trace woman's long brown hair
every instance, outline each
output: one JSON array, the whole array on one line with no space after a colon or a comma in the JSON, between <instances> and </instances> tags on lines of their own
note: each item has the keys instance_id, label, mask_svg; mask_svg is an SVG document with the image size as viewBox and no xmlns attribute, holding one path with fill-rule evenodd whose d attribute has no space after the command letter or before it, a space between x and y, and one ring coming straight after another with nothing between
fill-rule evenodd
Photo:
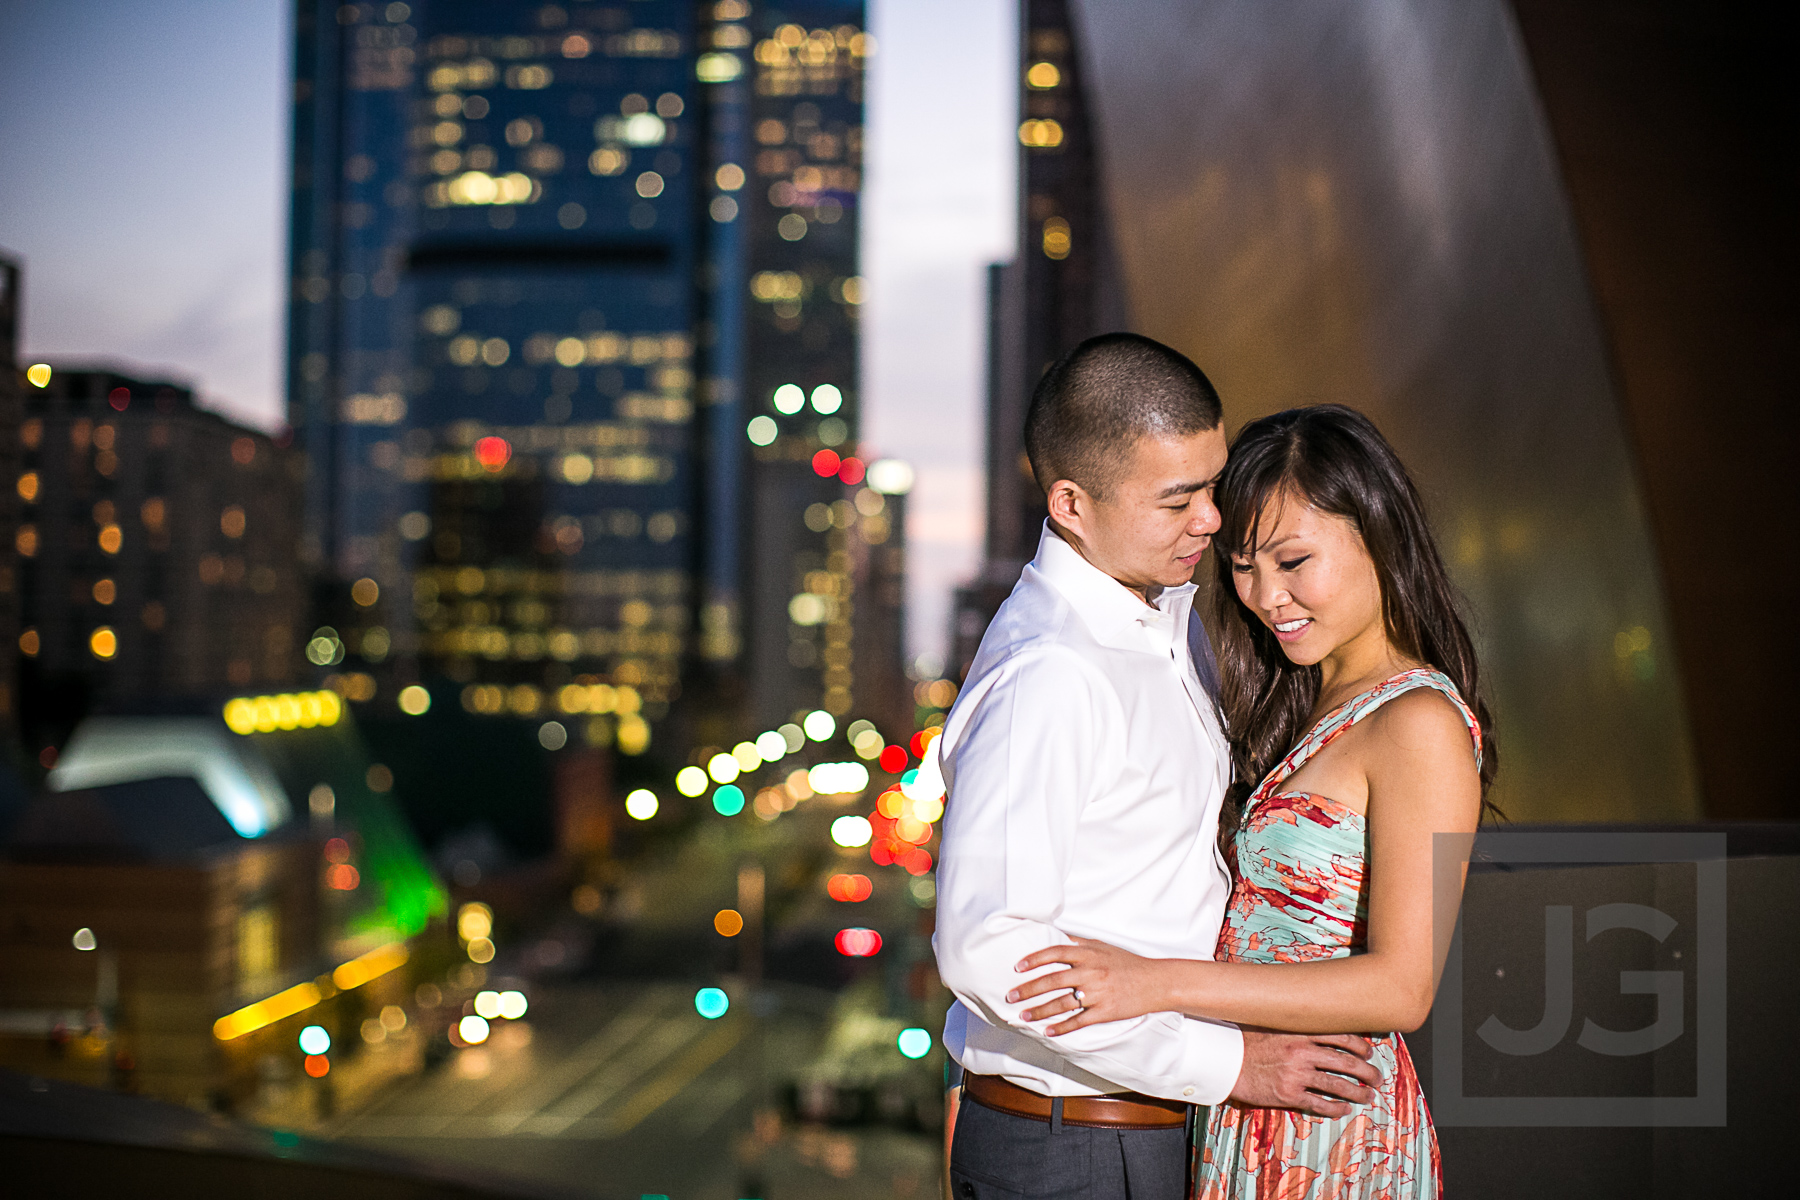
<instances>
[{"instance_id":1,"label":"woman's long brown hair","mask_svg":"<svg viewBox=\"0 0 1800 1200\"><path fill-rule=\"evenodd\" d=\"M1235 778L1221 825L1221 839L1229 846L1246 798L1306 731L1320 691L1320 668L1291 663L1270 629L1238 600L1232 573L1232 557L1253 553L1261 540L1260 522L1269 506L1289 497L1352 522L1373 562L1380 585L1386 634L1395 649L1440 671L1453 682L1476 717L1480 728L1483 816L1502 814L1486 797L1499 762L1493 721L1482 694L1476 654L1414 483L1392 448L1368 417L1338 404L1286 410L1247 424L1234 441L1216 493L1223 524L1213 540L1217 584L1214 591L1222 704L1228 721Z\"/></svg>"}]
</instances>

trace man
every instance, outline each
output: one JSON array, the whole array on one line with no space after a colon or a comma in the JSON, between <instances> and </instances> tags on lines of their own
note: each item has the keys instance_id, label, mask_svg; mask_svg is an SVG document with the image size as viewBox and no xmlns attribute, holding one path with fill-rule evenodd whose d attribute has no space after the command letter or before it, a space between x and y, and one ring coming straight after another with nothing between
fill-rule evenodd
<instances>
[{"instance_id":1,"label":"man","mask_svg":"<svg viewBox=\"0 0 1800 1200\"><path fill-rule=\"evenodd\" d=\"M1193 614L1193 572L1220 522L1211 491L1227 457L1219 398L1204 374L1184 356L1145 337L1114 333L1088 340L1052 367L1038 384L1026 422L1027 453L1050 509L1038 553L990 625L938 744L949 792L940 866L936 949L941 977L958 998L946 1021L944 1044L965 1072L949 1172L955 1200L1054 1196L1184 1200L1190 1106L1226 1100L1339 1115L1374 1095L1356 1081L1377 1082L1364 1038L1259 1033L1169 1013L1098 1025L1053 1038L1023 1021L1007 994L1025 978L1014 967L1026 954L1085 935L1153 957L1211 958L1231 886L1216 836L1230 758L1216 705L1211 652Z\"/></svg>"}]
</instances>

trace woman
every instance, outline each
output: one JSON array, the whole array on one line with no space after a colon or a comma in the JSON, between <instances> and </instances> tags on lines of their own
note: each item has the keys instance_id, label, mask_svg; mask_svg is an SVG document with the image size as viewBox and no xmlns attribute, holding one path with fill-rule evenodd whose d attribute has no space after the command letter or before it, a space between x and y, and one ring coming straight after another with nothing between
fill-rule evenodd
<instances>
[{"instance_id":1,"label":"woman","mask_svg":"<svg viewBox=\"0 0 1800 1200\"><path fill-rule=\"evenodd\" d=\"M1019 963L1021 972L1063 965L1020 986L1017 998L1047 997L1026 1019L1063 1018L1050 1034L1162 1010L1300 1033L1416 1030L1430 1009L1495 760L1491 719L1481 698L1475 654L1415 489L1394 452L1367 418L1339 405L1292 410L1253 422L1237 438L1217 490L1223 525L1215 539L1222 690L1237 780L1222 837L1234 866L1234 888L1214 962L1143 959L1098 941L1045 949ZM1436 1138L1410 1057L1396 1032L1373 1038L1383 1083L1372 1105L1321 1105L1332 1117L1224 1104L1211 1109L1195 1172L1198 1200L1250 1197L1432 1197L1441 1194ZM1445 881L1434 911L1434 863Z\"/></svg>"}]
</instances>

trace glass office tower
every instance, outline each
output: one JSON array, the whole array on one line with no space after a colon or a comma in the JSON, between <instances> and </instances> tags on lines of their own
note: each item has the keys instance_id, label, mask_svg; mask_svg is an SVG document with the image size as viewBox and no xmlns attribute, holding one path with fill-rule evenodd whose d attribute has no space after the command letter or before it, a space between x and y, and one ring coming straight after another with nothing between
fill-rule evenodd
<instances>
[{"instance_id":1,"label":"glass office tower","mask_svg":"<svg viewBox=\"0 0 1800 1200\"><path fill-rule=\"evenodd\" d=\"M808 668L791 665L787 607L809 571L832 571L830 536L803 525L808 504L845 500L846 482L814 473L813 455L828 445L854 455L857 186L864 40L860 2L761 9L739 0L501 5L465 0L342 6L303 0L298 17L290 405L310 463L306 546L330 581L317 603L346 650L353 692L382 700L413 680L451 679L470 711L521 716L578 711L590 739L639 753L697 664L779 718L826 702L836 637L830 628ZM774 414L772 397L783 383L804 388L809 407ZM768 412L781 428L764 443L750 419ZM773 642L776 672L765 671L763 641Z\"/></svg>"}]
</instances>

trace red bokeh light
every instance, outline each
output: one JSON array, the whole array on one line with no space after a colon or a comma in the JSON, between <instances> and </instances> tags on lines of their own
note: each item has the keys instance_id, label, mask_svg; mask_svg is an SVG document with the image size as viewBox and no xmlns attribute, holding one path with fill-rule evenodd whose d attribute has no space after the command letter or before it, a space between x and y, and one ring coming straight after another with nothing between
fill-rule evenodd
<instances>
[{"instance_id":1,"label":"red bokeh light","mask_svg":"<svg viewBox=\"0 0 1800 1200\"><path fill-rule=\"evenodd\" d=\"M326 873L327 885L336 890L347 891L356 889L360 882L360 875L356 868L347 864L338 864L329 868Z\"/></svg>"},{"instance_id":2,"label":"red bokeh light","mask_svg":"<svg viewBox=\"0 0 1800 1200\"><path fill-rule=\"evenodd\" d=\"M54 746L45 746L38 755L38 760L41 766L47 770L54 768L58 760L58 749Z\"/></svg>"},{"instance_id":3,"label":"red bokeh light","mask_svg":"<svg viewBox=\"0 0 1800 1200\"><path fill-rule=\"evenodd\" d=\"M849 485L861 484L866 474L866 468L860 459L853 457L842 458L837 474L841 481Z\"/></svg>"},{"instance_id":4,"label":"red bokeh light","mask_svg":"<svg viewBox=\"0 0 1800 1200\"><path fill-rule=\"evenodd\" d=\"M131 394L128 388L120 387L114 389L109 393L108 402L114 410L122 412L126 410L131 400Z\"/></svg>"},{"instance_id":5,"label":"red bokeh light","mask_svg":"<svg viewBox=\"0 0 1800 1200\"><path fill-rule=\"evenodd\" d=\"M869 854L872 862L878 866L884 866L891 865L896 861L895 844L892 839L878 839L871 842Z\"/></svg>"},{"instance_id":6,"label":"red bokeh light","mask_svg":"<svg viewBox=\"0 0 1800 1200\"><path fill-rule=\"evenodd\" d=\"M832 899L842 902L858 902L868 899L872 894L872 883L866 876L859 874L837 874L830 878L827 885L828 894Z\"/></svg>"},{"instance_id":7,"label":"red bokeh light","mask_svg":"<svg viewBox=\"0 0 1800 1200\"><path fill-rule=\"evenodd\" d=\"M892 774L899 774L906 769L908 761L908 754L904 747L897 745L889 745L884 748L879 757L878 764L883 771Z\"/></svg>"},{"instance_id":8,"label":"red bokeh light","mask_svg":"<svg viewBox=\"0 0 1800 1200\"><path fill-rule=\"evenodd\" d=\"M344 863L348 861L351 853L350 848L346 840L340 837L334 837L325 842L324 855L328 862L335 863Z\"/></svg>"},{"instance_id":9,"label":"red bokeh light","mask_svg":"<svg viewBox=\"0 0 1800 1200\"><path fill-rule=\"evenodd\" d=\"M330 1065L327 1055L307 1055L304 1062L304 1069L307 1075L314 1078L322 1078L330 1071Z\"/></svg>"},{"instance_id":10,"label":"red bokeh light","mask_svg":"<svg viewBox=\"0 0 1800 1200\"><path fill-rule=\"evenodd\" d=\"M926 731L921 731L914 735L909 744L914 757L922 760L927 746Z\"/></svg>"},{"instance_id":11,"label":"red bokeh light","mask_svg":"<svg viewBox=\"0 0 1800 1200\"><path fill-rule=\"evenodd\" d=\"M812 466L816 474L822 477L828 478L837 474L840 468L842 461L836 452L828 448L819 450L813 457Z\"/></svg>"},{"instance_id":12,"label":"red bokeh light","mask_svg":"<svg viewBox=\"0 0 1800 1200\"><path fill-rule=\"evenodd\" d=\"M899 857L898 862L910 875L921 876L931 871L933 864L932 855L922 847L915 847Z\"/></svg>"},{"instance_id":13,"label":"red bokeh light","mask_svg":"<svg viewBox=\"0 0 1800 1200\"><path fill-rule=\"evenodd\" d=\"M497 436L488 436L479 439L474 443L473 453L476 460L487 472L497 472L503 468L512 456L512 448L505 439Z\"/></svg>"},{"instance_id":14,"label":"red bokeh light","mask_svg":"<svg viewBox=\"0 0 1800 1200\"><path fill-rule=\"evenodd\" d=\"M848 928L840 931L834 939L837 950L842 954L849 957L871 957L879 951L882 945L882 939L879 933L871 929L863 928Z\"/></svg>"}]
</instances>

